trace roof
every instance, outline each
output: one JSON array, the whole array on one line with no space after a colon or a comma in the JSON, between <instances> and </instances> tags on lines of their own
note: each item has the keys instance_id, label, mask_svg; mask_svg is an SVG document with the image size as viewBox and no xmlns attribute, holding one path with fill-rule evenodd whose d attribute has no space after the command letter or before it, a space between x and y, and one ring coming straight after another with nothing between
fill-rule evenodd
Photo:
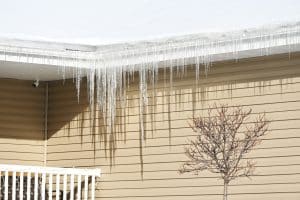
<instances>
[{"instance_id":1,"label":"roof","mask_svg":"<svg viewBox=\"0 0 300 200\"><path fill-rule=\"evenodd\" d=\"M34 40L39 40L97 45L112 44L142 40L149 40L158 38L210 32L219 32L219 33L262 26L266 24L270 24L279 23L283 24L290 21L295 21L300 19L300 1L296 0L254 0L248 1L234 0L230 1L210 0L111 0L84 0L86 1L58 0L45 1L33 0L20 1L14 0L10 0L1 2L0 13L0 17L5 23L1 24L0 36L5 36L11 38L16 38Z\"/></svg>"},{"instance_id":2,"label":"roof","mask_svg":"<svg viewBox=\"0 0 300 200\"><path fill-rule=\"evenodd\" d=\"M206 65L212 62L225 60L246 58L251 57L300 51L300 22L291 22L282 24L272 25L268 25L256 28L244 29L236 31L194 34L163 38L159 39L106 45L84 45L65 43L25 40L5 38L0 39L0 58L1 62L0 75L2 77L24 79L55 80L74 76L74 70L83 69L81 75L83 75L91 69L106 68L122 68L122 70L135 71L149 65L156 65L159 67L174 65L201 64Z\"/></svg>"}]
</instances>

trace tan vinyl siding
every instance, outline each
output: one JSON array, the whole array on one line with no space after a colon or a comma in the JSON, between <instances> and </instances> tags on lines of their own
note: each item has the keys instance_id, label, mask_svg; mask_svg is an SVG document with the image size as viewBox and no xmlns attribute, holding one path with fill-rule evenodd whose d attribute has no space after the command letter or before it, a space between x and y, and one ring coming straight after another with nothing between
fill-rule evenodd
<instances>
[{"instance_id":1,"label":"tan vinyl siding","mask_svg":"<svg viewBox=\"0 0 300 200\"><path fill-rule=\"evenodd\" d=\"M9 79L0 79L0 157L0 164L14 164L37 165L42 165L44 158L44 104L45 100L44 98L45 92L43 84L37 88L32 87L32 81L24 81Z\"/></svg>"},{"instance_id":2,"label":"tan vinyl siding","mask_svg":"<svg viewBox=\"0 0 300 200\"><path fill-rule=\"evenodd\" d=\"M214 64L206 77L202 75L197 86L195 86L193 69L189 68L186 76L178 79L175 74L172 93L168 83L169 73L160 76L156 96L157 105L152 107L152 99L149 97L149 107L145 125L147 137L141 150L139 140L139 94L137 84L131 85L127 92L128 104L125 109L118 108L115 137L112 143L106 131L102 118L98 110L92 117L87 104L85 88L83 85L79 104L77 100L75 87L73 81L66 81L65 86L60 82L51 82L49 88L48 145L48 166L81 167L100 167L103 173L97 188L97 197L104 200L149 199L180 199L191 200L198 199L213 200L222 199L222 181L215 175L205 171L197 176L190 174L179 175L178 170L180 166L186 159L183 151L187 141L195 136L189 127L187 122L191 117L206 113L207 108L214 103L226 103L230 105L242 105L253 108L253 113L266 112L267 117L271 122L269 127L270 132L249 156L257 161L257 167L252 180L242 178L232 182L229 188L230 200L246 199L279 200L283 199L296 200L300 199L300 67L300 55L292 55L290 61L287 54L276 56L241 60L237 63L233 61Z\"/></svg>"}]
</instances>

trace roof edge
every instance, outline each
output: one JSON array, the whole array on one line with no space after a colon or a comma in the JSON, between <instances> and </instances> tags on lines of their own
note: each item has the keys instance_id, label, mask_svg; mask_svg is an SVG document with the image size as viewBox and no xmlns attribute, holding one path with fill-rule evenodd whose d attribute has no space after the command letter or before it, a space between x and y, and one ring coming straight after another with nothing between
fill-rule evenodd
<instances>
[{"instance_id":1,"label":"roof edge","mask_svg":"<svg viewBox=\"0 0 300 200\"><path fill-rule=\"evenodd\" d=\"M64 43L26 40L4 38L0 39L0 60L24 63L45 64L49 65L64 66L87 68L104 67L127 67L131 68L137 65L154 64L152 63L160 64L167 61L177 64L185 64L185 60L195 60L192 62L203 64L208 64L218 58L217 60L240 59L240 52L256 52L254 53L244 54L250 57L268 55L274 54L278 52L283 53L287 53L299 51L300 37L300 22L294 22L285 24L262 26L264 27L229 32L186 35L155 40L143 41L96 46Z\"/></svg>"}]
</instances>

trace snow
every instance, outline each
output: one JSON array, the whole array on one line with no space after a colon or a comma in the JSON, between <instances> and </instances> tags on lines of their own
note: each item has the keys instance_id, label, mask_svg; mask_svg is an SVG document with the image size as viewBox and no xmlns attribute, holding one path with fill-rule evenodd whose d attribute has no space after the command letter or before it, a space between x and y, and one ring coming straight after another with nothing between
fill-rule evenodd
<instances>
[{"instance_id":1,"label":"snow","mask_svg":"<svg viewBox=\"0 0 300 200\"><path fill-rule=\"evenodd\" d=\"M11 0L7 1L1 0L0 17L2 20L0 31L0 36L31 40L40 40L56 42L78 43L83 44L98 45L154 39L165 37L176 36L199 33L214 32L224 32L262 26L268 24L283 23L300 20L300 1L296 0L253 0L249 1L239 0L232 0L228 1L220 0L122 0L87 0L83 1L65 0L53 0L49 1L31 0L24 1L16 0Z\"/></svg>"}]
</instances>

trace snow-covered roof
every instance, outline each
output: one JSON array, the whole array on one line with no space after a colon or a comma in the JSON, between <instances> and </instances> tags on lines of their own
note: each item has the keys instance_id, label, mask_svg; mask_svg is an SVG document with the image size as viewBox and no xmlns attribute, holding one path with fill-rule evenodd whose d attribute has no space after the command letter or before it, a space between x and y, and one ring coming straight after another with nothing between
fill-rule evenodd
<instances>
[{"instance_id":1,"label":"snow-covered roof","mask_svg":"<svg viewBox=\"0 0 300 200\"><path fill-rule=\"evenodd\" d=\"M124 42L130 42L140 40L149 40L164 37L177 36L191 34L213 32L226 32L234 30L239 30L262 26L266 24L283 23L300 19L300 0L253 0L249 1L239 0L232 0L228 1L220 0L114 0L86 0L82 1L72 0L53 0L49 1L31 0L22 1L16 0L10 0L8 1L1 1L0 14L1 22L0 36L18 38L32 40L42 40L55 42L81 43L93 45L114 44Z\"/></svg>"},{"instance_id":2,"label":"snow-covered roof","mask_svg":"<svg viewBox=\"0 0 300 200\"><path fill-rule=\"evenodd\" d=\"M136 71L145 66L154 65L161 67L173 65L201 64L206 65L214 61L237 59L267 55L293 52L300 51L300 22L294 22L285 24L269 25L256 28L245 29L236 31L194 34L164 38L153 40L122 43L107 45L84 45L65 43L25 40L5 38L0 39L0 60L5 61L1 63L0 72L0 77L26 79L52 80L72 77L77 68L89 69L106 68L121 68L128 71Z\"/></svg>"}]
</instances>

